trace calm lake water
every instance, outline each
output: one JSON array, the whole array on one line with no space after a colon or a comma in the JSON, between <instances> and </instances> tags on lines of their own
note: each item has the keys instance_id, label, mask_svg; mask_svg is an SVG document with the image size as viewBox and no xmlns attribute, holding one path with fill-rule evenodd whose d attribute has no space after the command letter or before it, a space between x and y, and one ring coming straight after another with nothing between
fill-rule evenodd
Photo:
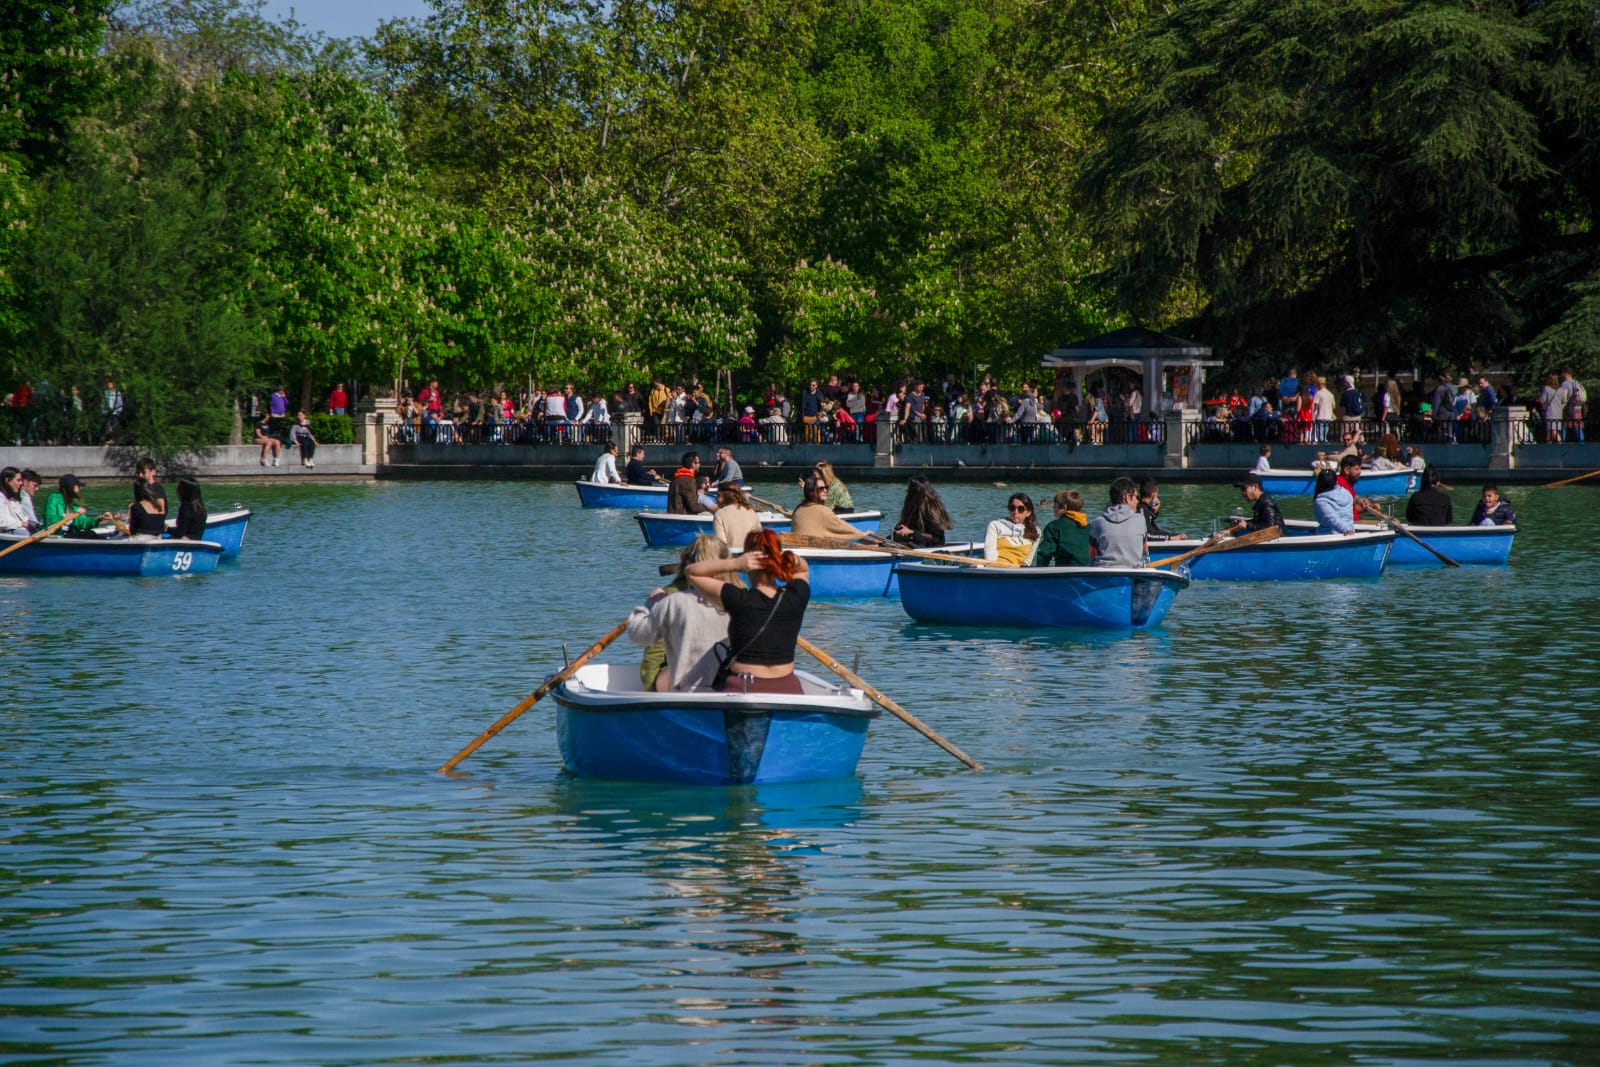
<instances>
[{"instance_id":1,"label":"calm lake water","mask_svg":"<svg viewBox=\"0 0 1600 1067\"><path fill-rule=\"evenodd\" d=\"M536 706L446 778L433 771L556 669L621 619L672 555L647 549L627 514L579 510L570 484L209 485L213 510L237 500L256 510L240 565L189 580L0 579L0 1062L68 1064L324 1064L565 1062L603 1064L1568 1064L1600 1062L1600 708L1596 489L1511 490L1523 526L1509 568L1393 572L1374 582L1191 585L1160 629L1134 634L972 631L912 625L895 601L815 603L805 632L868 679L987 766L976 775L888 715L873 725L857 779L777 788L696 789L579 781L561 771L549 702ZM1168 524L1201 531L1238 501L1232 489L1171 486L1163 490ZM944 489L961 535L978 536L1009 490L984 484ZM898 514L899 486L859 484L856 501ZM761 495L792 502L795 489L757 483ZM1040 499L1059 487L1015 481Z\"/></svg>"}]
</instances>

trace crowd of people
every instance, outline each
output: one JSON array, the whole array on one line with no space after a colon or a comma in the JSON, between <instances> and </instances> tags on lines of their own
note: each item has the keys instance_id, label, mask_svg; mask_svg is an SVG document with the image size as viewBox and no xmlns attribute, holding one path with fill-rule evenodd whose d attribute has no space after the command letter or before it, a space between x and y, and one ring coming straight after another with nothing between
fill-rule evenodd
<instances>
[{"instance_id":1,"label":"crowd of people","mask_svg":"<svg viewBox=\"0 0 1600 1067\"><path fill-rule=\"evenodd\" d=\"M655 444L778 443L873 443L883 423L892 423L897 441L944 444L1160 443L1166 434L1160 411L1143 394L1138 382L1112 378L1087 384L1081 396L1065 378L1052 390L1030 383L1005 391L987 374L970 390L952 372L940 383L911 378L888 389L870 387L845 373L807 380L795 397L773 383L758 396L713 398L699 382L669 386L658 378L643 392L631 384L608 395L588 396L571 383L514 397L502 389L495 397L467 392L446 409L436 380L401 402L397 442L595 444L610 439L612 420L629 413L640 416L644 441ZM1485 441L1491 411L1520 399L1509 388L1503 397L1484 375L1415 382L1404 388L1393 374L1369 394L1348 374L1338 379L1291 369L1282 378L1265 381L1246 393L1235 390L1204 401L1201 433L1210 440L1326 444L1348 429L1417 442ZM1520 434L1527 441L1582 441L1587 413L1585 388L1570 371L1551 376Z\"/></svg>"},{"instance_id":2,"label":"crowd of people","mask_svg":"<svg viewBox=\"0 0 1600 1067\"><path fill-rule=\"evenodd\" d=\"M658 379L642 394L632 383L608 395L585 396L572 382L546 391L535 389L514 398L504 390L494 397L465 392L447 409L436 379L399 403L396 443L545 443L596 444L610 439L612 422L628 413L640 416L644 440L652 444L783 443L874 443L881 425L892 422L898 441L984 444L1069 442L1096 445L1114 441L1160 442L1163 429L1147 409L1137 385L1114 389L1096 382L1081 400L1069 383L1053 393L1027 382L1014 392L1003 391L992 376L985 376L971 392L950 373L942 384L911 379L886 391L840 375L808 380L794 398L774 383L757 396L712 398L700 382L670 386Z\"/></svg>"},{"instance_id":3,"label":"crowd of people","mask_svg":"<svg viewBox=\"0 0 1600 1067\"><path fill-rule=\"evenodd\" d=\"M1448 443L1486 440L1494 410L1524 403L1511 385L1504 386L1504 395L1492 385L1487 375L1414 379L1405 389L1392 373L1369 394L1357 385L1353 375L1343 375L1337 380L1291 368L1283 377L1258 383L1247 395L1236 390L1204 402L1203 432L1209 439L1312 444L1329 443L1338 433L1358 430L1412 441ZM1586 388L1570 369L1550 376L1516 432L1522 442L1583 442L1587 407Z\"/></svg>"},{"instance_id":4,"label":"crowd of people","mask_svg":"<svg viewBox=\"0 0 1600 1067\"><path fill-rule=\"evenodd\" d=\"M147 457L138 462L132 486L132 500L126 512L104 511L91 515L83 498L84 482L70 471L57 478L57 490L46 497L41 515L36 498L43 479L36 471L8 466L0 471L0 533L15 535L56 536L83 539L102 539L110 537L165 537L203 539L208 516L198 481L188 477L178 481L179 504L174 523L170 528L168 498L154 461Z\"/></svg>"}]
</instances>

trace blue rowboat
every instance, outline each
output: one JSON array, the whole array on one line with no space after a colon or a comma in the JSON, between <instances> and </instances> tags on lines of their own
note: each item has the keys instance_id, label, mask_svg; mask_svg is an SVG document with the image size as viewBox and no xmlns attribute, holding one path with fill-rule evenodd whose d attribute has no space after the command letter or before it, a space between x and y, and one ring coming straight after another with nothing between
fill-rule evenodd
<instances>
[{"instance_id":1,"label":"blue rowboat","mask_svg":"<svg viewBox=\"0 0 1600 1067\"><path fill-rule=\"evenodd\" d=\"M1407 495L1417 487L1421 477L1409 468L1391 471L1363 471L1357 484L1360 495L1371 497L1395 497ZM1313 496L1316 471L1307 469L1282 469L1259 473L1263 490L1274 496Z\"/></svg>"},{"instance_id":2,"label":"blue rowboat","mask_svg":"<svg viewBox=\"0 0 1600 1067\"><path fill-rule=\"evenodd\" d=\"M665 693L640 691L636 665L587 664L554 690L558 740L565 767L578 777L720 785L775 783L844 777L855 773L870 722L881 713L860 690L830 683L806 671L795 671L806 692L800 695L722 693L710 690Z\"/></svg>"},{"instance_id":3,"label":"blue rowboat","mask_svg":"<svg viewBox=\"0 0 1600 1067\"><path fill-rule=\"evenodd\" d=\"M131 576L156 577L211 573L215 571L223 548L214 542L145 537L102 539L86 539L52 536L17 549L0 558L0 574ZM26 538L20 535L0 535L0 551Z\"/></svg>"},{"instance_id":4,"label":"blue rowboat","mask_svg":"<svg viewBox=\"0 0 1600 1067\"><path fill-rule=\"evenodd\" d=\"M1286 536L1262 543L1199 555L1187 564L1188 575L1193 579L1260 581L1283 580L1311 580L1329 578L1376 578L1382 573L1396 538L1393 530L1373 530L1349 535L1308 533L1304 535ZM1202 546L1201 539L1163 541L1158 547L1161 556L1175 555Z\"/></svg>"},{"instance_id":5,"label":"blue rowboat","mask_svg":"<svg viewBox=\"0 0 1600 1067\"><path fill-rule=\"evenodd\" d=\"M794 547L793 551L807 562L812 596L822 598L891 597L898 595L899 588L897 565L909 557L865 549L825 549ZM956 543L932 550L942 554L972 557L982 556L982 543Z\"/></svg>"},{"instance_id":6,"label":"blue rowboat","mask_svg":"<svg viewBox=\"0 0 1600 1067\"><path fill-rule=\"evenodd\" d=\"M1092 567L999 568L902 561L897 566L900 600L905 611L918 622L1005 627L1088 627L1140 629L1160 624L1178 593L1190 583L1186 577L1148 568Z\"/></svg>"},{"instance_id":7,"label":"blue rowboat","mask_svg":"<svg viewBox=\"0 0 1600 1067\"><path fill-rule=\"evenodd\" d=\"M680 546L689 544L697 533L712 533L712 516L708 514L698 515L686 515L646 512L635 515L648 547ZM875 533L883 513L875 509L839 513L838 517L865 533ZM789 532L792 526L791 517L771 512L760 512L759 518L763 528L777 532Z\"/></svg>"},{"instance_id":8,"label":"blue rowboat","mask_svg":"<svg viewBox=\"0 0 1600 1067\"><path fill-rule=\"evenodd\" d=\"M1503 566L1507 564L1516 530L1516 526L1428 526L1408 525L1407 529L1424 542L1462 565ZM1404 567L1439 567L1446 566L1436 556L1404 535L1399 535L1395 540L1386 564L1387 568ZM1286 533L1297 536L1305 536L1315 532L1316 523L1304 520L1289 520L1284 523ZM1386 529L1384 524L1357 524L1358 529L1376 531Z\"/></svg>"},{"instance_id":9,"label":"blue rowboat","mask_svg":"<svg viewBox=\"0 0 1600 1067\"><path fill-rule=\"evenodd\" d=\"M619 508L633 510L665 510L668 505L668 485L644 486L595 483L587 480L579 480L575 483L583 508Z\"/></svg>"},{"instance_id":10,"label":"blue rowboat","mask_svg":"<svg viewBox=\"0 0 1600 1067\"><path fill-rule=\"evenodd\" d=\"M205 531L205 540L219 544L222 548L221 559L226 562L238 558L251 514L249 509L236 509L231 511L208 515ZM169 531L176 527L176 520L172 519L166 524Z\"/></svg>"}]
</instances>

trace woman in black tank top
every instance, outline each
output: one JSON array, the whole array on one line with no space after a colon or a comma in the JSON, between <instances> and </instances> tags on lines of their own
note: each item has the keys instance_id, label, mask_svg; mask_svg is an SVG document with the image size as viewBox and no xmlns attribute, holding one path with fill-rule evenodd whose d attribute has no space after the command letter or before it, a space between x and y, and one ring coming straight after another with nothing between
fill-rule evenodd
<instances>
[{"instance_id":1,"label":"woman in black tank top","mask_svg":"<svg viewBox=\"0 0 1600 1067\"><path fill-rule=\"evenodd\" d=\"M734 558L702 560L691 564L683 572L704 596L723 605L729 613L729 641L732 659L727 691L801 694L803 690L794 673L794 651L810 593L807 563L784 548L776 532L756 529L746 536L743 555ZM745 588L722 577L740 571L747 572L752 588Z\"/></svg>"}]
</instances>

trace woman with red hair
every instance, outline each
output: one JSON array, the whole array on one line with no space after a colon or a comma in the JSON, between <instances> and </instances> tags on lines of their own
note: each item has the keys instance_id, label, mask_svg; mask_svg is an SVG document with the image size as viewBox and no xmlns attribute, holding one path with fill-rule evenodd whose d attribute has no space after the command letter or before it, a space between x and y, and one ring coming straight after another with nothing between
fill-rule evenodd
<instances>
[{"instance_id":1,"label":"woman with red hair","mask_svg":"<svg viewBox=\"0 0 1600 1067\"><path fill-rule=\"evenodd\" d=\"M729 614L728 678L722 688L727 692L800 694L804 691L794 673L795 647L810 594L807 562L783 548L779 535L769 530L753 530L745 536L743 555L727 559L705 559L690 564L683 573L705 598L722 604ZM750 589L725 579L721 576L742 571L749 575Z\"/></svg>"}]
</instances>

